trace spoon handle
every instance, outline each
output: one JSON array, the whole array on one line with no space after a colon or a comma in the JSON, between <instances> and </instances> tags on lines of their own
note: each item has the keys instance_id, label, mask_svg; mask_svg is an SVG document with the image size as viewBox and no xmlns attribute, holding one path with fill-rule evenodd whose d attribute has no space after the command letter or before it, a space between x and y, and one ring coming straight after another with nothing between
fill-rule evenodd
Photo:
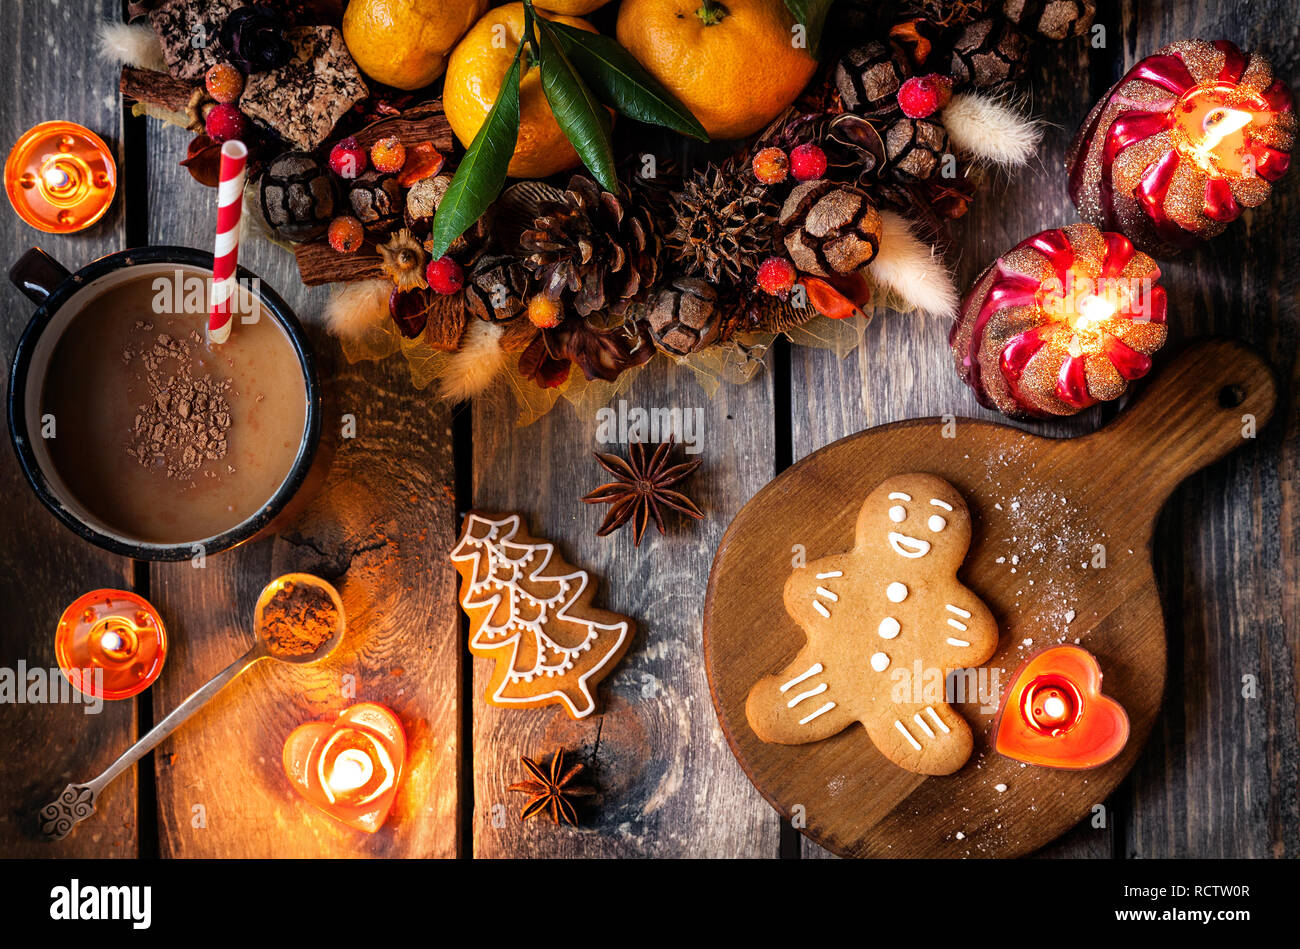
<instances>
[{"instance_id":1,"label":"spoon handle","mask_svg":"<svg viewBox=\"0 0 1300 949\"><path fill-rule=\"evenodd\" d=\"M44 806L40 812L42 833L57 840L65 837L75 825L93 813L96 798L111 781L159 744L225 686L265 655L259 643L194 692L136 742L97 777L86 783L68 785L56 800Z\"/></svg>"}]
</instances>

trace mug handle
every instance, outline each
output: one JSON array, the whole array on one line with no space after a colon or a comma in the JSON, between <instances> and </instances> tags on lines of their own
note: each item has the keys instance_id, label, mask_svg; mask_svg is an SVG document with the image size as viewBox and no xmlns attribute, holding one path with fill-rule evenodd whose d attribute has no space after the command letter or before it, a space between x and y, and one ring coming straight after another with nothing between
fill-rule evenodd
<instances>
[{"instance_id":1,"label":"mug handle","mask_svg":"<svg viewBox=\"0 0 1300 949\"><path fill-rule=\"evenodd\" d=\"M43 304L59 284L71 276L70 272L57 261L41 249L33 247L26 251L9 269L9 280L34 303Z\"/></svg>"}]
</instances>

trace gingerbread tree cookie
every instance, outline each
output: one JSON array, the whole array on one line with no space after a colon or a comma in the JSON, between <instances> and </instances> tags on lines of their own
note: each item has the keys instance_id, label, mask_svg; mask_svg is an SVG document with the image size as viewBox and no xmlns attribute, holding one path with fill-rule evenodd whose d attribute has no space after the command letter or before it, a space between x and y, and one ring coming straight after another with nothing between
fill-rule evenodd
<instances>
[{"instance_id":1,"label":"gingerbread tree cookie","mask_svg":"<svg viewBox=\"0 0 1300 949\"><path fill-rule=\"evenodd\" d=\"M791 574L784 591L785 609L806 633L807 643L785 670L756 684L747 698L747 717L755 733L765 742L801 744L825 739L860 721L878 750L906 770L926 774L949 774L960 768L970 756L974 742L969 724L946 703L942 682L948 670L982 665L995 653L998 636L995 620L986 606L955 577L969 549L972 523L964 499L949 483L932 475L912 474L890 478L871 491L859 513L853 550L813 562Z\"/></svg>"},{"instance_id":2,"label":"gingerbread tree cookie","mask_svg":"<svg viewBox=\"0 0 1300 949\"><path fill-rule=\"evenodd\" d=\"M552 544L529 536L519 515L494 515L472 511L465 519L460 540L449 556L462 578L460 600L471 624L469 647L472 654L497 661L485 699L502 707L533 707L561 703L572 718L583 718L596 709L592 690L610 672L630 644L635 625L625 616L593 608L590 603L596 589L586 573L562 561Z\"/></svg>"}]
</instances>

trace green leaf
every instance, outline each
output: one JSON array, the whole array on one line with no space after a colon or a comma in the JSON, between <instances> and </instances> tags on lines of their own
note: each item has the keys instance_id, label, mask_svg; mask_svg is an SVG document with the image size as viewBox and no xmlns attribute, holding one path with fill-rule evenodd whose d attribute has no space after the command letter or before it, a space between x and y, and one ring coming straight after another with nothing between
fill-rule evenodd
<instances>
[{"instance_id":1,"label":"green leaf","mask_svg":"<svg viewBox=\"0 0 1300 949\"><path fill-rule=\"evenodd\" d=\"M818 57L825 20L834 0L785 0L785 5L797 22L803 25L807 35L808 51L814 58Z\"/></svg>"},{"instance_id":2,"label":"green leaf","mask_svg":"<svg viewBox=\"0 0 1300 949\"><path fill-rule=\"evenodd\" d=\"M704 128L688 109L664 87L612 37L592 33L552 21L549 25L564 52L602 101L622 114L638 121L666 127L707 142L708 136Z\"/></svg>"},{"instance_id":3,"label":"green leaf","mask_svg":"<svg viewBox=\"0 0 1300 949\"><path fill-rule=\"evenodd\" d=\"M558 124L574 147L588 169L606 191L614 192L618 190L610 131L610 117L605 107L590 91L564 52L552 27L544 18L536 17L540 40L541 78L543 90Z\"/></svg>"},{"instance_id":4,"label":"green leaf","mask_svg":"<svg viewBox=\"0 0 1300 949\"><path fill-rule=\"evenodd\" d=\"M444 255L451 243L477 221L500 193L506 179L508 166L516 145L520 122L520 99L519 88L520 66L523 47L521 43L491 110L460 163L453 179L437 210L432 229L433 259Z\"/></svg>"}]
</instances>

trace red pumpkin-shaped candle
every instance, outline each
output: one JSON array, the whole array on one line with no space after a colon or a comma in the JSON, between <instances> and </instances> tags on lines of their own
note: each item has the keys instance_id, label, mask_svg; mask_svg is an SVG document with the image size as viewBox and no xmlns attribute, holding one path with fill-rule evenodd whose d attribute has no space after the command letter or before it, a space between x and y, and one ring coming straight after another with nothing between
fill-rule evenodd
<instances>
[{"instance_id":1,"label":"red pumpkin-shaped candle","mask_svg":"<svg viewBox=\"0 0 1300 949\"><path fill-rule=\"evenodd\" d=\"M1246 54L1230 42L1193 40L1170 44L1137 64L1096 105L1076 135L1067 157L1070 194L1083 219L1099 228L1123 233L1144 251L1163 258L1220 233L1246 209L1262 204L1289 166L1297 125L1290 88L1274 78L1271 64L1257 53Z\"/></svg>"},{"instance_id":2,"label":"red pumpkin-shaped candle","mask_svg":"<svg viewBox=\"0 0 1300 949\"><path fill-rule=\"evenodd\" d=\"M1150 370L1152 354L1166 342L1166 298L1157 264L1120 234L1100 232L1086 223L1045 231L1028 238L987 268L968 293L949 337L958 372L974 390L981 403L1016 418L1072 415L1096 402L1117 398L1130 382Z\"/></svg>"}]
</instances>

